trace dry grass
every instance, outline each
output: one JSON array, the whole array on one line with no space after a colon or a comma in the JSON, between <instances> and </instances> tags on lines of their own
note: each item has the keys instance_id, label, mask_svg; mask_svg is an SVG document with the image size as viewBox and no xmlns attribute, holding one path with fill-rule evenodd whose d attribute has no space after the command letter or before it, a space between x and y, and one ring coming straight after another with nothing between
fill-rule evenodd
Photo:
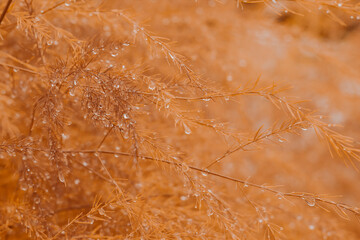
<instances>
[{"instance_id":1,"label":"dry grass","mask_svg":"<svg viewBox=\"0 0 360 240\"><path fill-rule=\"evenodd\" d=\"M360 193L358 189L360 152L359 143L360 65L359 31L360 5L355 1L199 1L125 1L73 0L57 1L31 0L0 2L0 120L0 239L322 239L359 239Z\"/></svg>"}]
</instances>

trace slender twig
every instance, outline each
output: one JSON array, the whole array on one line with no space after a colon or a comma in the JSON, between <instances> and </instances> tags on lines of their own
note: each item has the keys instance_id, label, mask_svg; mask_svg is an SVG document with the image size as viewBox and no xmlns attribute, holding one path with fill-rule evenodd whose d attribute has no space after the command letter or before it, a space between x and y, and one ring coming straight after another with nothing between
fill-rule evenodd
<instances>
[{"instance_id":1,"label":"slender twig","mask_svg":"<svg viewBox=\"0 0 360 240\"><path fill-rule=\"evenodd\" d=\"M209 164L207 165L205 169L207 169L218 163L224 159L226 157L240 150L244 150L247 146L254 144L260 141L271 137L272 136L277 135L283 132L288 132L286 131L294 130L293 127L298 126L302 126L300 125L304 122L300 121L296 121L298 122L292 122L290 123L286 126L277 130L270 131L269 133L260 135L262 134L260 134L261 127L258 131L254 137L254 138L249 141L238 146L236 148L227 150L223 155L219 157Z\"/></svg>"},{"instance_id":2,"label":"slender twig","mask_svg":"<svg viewBox=\"0 0 360 240\"><path fill-rule=\"evenodd\" d=\"M62 1L49 8L41 12L40 14L44 14L43 15L52 10L58 7L59 6L60 6L66 2L64 1Z\"/></svg>"},{"instance_id":3,"label":"slender twig","mask_svg":"<svg viewBox=\"0 0 360 240\"><path fill-rule=\"evenodd\" d=\"M0 17L0 25L5 16L11 4L12 0L8 0L8 2L7 2L5 7Z\"/></svg>"},{"instance_id":4,"label":"slender twig","mask_svg":"<svg viewBox=\"0 0 360 240\"><path fill-rule=\"evenodd\" d=\"M318 195L309 193L287 192L283 192L273 189L269 186L261 185L249 182L246 180L242 180L211 171L193 166L180 162L175 162L163 159L160 159L147 156L140 156L140 155L136 157L143 159L167 164L189 169L191 170L227 180L256 188L284 197L291 197L305 200L307 203L307 200L312 199L315 204L310 206L315 206L316 202L331 205L337 208L343 209L353 213L357 216L360 216L360 212L359 208L353 207L346 204L336 202L322 198ZM123 152L114 151L94 150L62 150L62 153L67 154L77 153L92 154L104 154L128 156L134 156L134 154ZM37 151L41 151L45 152L50 151L46 149L28 148Z\"/></svg>"}]
</instances>

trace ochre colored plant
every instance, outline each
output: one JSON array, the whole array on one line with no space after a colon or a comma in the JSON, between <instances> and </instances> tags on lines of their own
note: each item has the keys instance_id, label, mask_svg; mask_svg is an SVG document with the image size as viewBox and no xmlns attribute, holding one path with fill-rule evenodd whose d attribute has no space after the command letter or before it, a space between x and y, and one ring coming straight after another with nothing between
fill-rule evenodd
<instances>
[{"instance_id":1,"label":"ochre colored plant","mask_svg":"<svg viewBox=\"0 0 360 240\"><path fill-rule=\"evenodd\" d=\"M322 239L359 239L360 195L358 188L360 151L358 139L360 112L359 32L360 6L357 1L282 1L167 1L163 0L135 1L66 0L62 1L28 0L3 0L0 4L0 137L0 239Z\"/></svg>"}]
</instances>

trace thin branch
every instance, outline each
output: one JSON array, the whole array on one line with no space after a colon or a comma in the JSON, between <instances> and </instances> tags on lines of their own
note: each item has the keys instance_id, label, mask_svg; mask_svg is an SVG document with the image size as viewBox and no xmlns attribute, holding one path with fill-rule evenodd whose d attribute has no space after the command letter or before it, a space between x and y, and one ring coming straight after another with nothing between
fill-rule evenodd
<instances>
[{"instance_id":1,"label":"thin branch","mask_svg":"<svg viewBox=\"0 0 360 240\"><path fill-rule=\"evenodd\" d=\"M0 26L2 22L11 4L12 0L8 0L8 2L7 2L3 11L0 17Z\"/></svg>"},{"instance_id":2,"label":"thin branch","mask_svg":"<svg viewBox=\"0 0 360 240\"><path fill-rule=\"evenodd\" d=\"M336 202L322 198L318 195L310 193L287 192L283 192L275 190L268 186L261 185L249 182L248 181L235 178L218 173L186 164L181 162L175 162L163 159L160 159L147 156L141 156L139 155L136 157L146 160L154 161L176 166L182 169L189 169L195 171L227 180L249 186L259 189L284 197L292 197L304 200L309 206L316 206L317 202L326 204L334 206L334 207L346 210L356 215L356 216L360 216L360 208L350 206L346 204ZM134 154L123 152L114 151L94 150L62 150L62 153L67 154L77 153L92 154L103 154L120 155L125 156L134 157ZM49 152L49 150L44 149L28 148L35 151ZM100 161L103 165L104 164L101 159Z\"/></svg>"},{"instance_id":3,"label":"thin branch","mask_svg":"<svg viewBox=\"0 0 360 240\"><path fill-rule=\"evenodd\" d=\"M294 131L293 127L300 127L302 122L303 121L299 121L297 122L291 122L288 124L276 130L272 129L266 131L270 132L266 134L261 134L260 132L261 128L256 132L254 137L250 140L247 142L242 144L231 150L231 148L222 155L208 165L205 169L207 169L214 165L218 163L226 157L240 150L244 150L244 148L255 143L281 133L285 132Z\"/></svg>"}]
</instances>

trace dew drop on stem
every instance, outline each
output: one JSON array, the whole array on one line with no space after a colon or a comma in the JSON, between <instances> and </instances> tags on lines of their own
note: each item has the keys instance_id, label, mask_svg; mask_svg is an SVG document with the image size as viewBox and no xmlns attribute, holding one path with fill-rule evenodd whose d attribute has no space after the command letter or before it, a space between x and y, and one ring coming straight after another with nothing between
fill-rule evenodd
<instances>
[{"instance_id":1,"label":"dew drop on stem","mask_svg":"<svg viewBox=\"0 0 360 240\"><path fill-rule=\"evenodd\" d=\"M129 119L130 118L128 114L126 113L124 113L123 116L124 119Z\"/></svg>"},{"instance_id":2,"label":"dew drop on stem","mask_svg":"<svg viewBox=\"0 0 360 240\"><path fill-rule=\"evenodd\" d=\"M106 214L104 209L103 208L99 208L98 211L100 215L105 216Z\"/></svg>"},{"instance_id":3,"label":"dew drop on stem","mask_svg":"<svg viewBox=\"0 0 360 240\"><path fill-rule=\"evenodd\" d=\"M93 220L92 216L88 216L89 220L89 224L93 224L94 222L94 218Z\"/></svg>"},{"instance_id":4,"label":"dew drop on stem","mask_svg":"<svg viewBox=\"0 0 360 240\"><path fill-rule=\"evenodd\" d=\"M305 201L306 202L308 206L312 207L316 205L316 202L315 198L306 198Z\"/></svg>"},{"instance_id":5,"label":"dew drop on stem","mask_svg":"<svg viewBox=\"0 0 360 240\"><path fill-rule=\"evenodd\" d=\"M112 53L111 51L111 56L114 57L118 56L118 52L117 51L113 51Z\"/></svg>"},{"instance_id":6,"label":"dew drop on stem","mask_svg":"<svg viewBox=\"0 0 360 240\"><path fill-rule=\"evenodd\" d=\"M185 123L183 124L185 133L186 134L188 135L191 134L191 130Z\"/></svg>"},{"instance_id":7,"label":"dew drop on stem","mask_svg":"<svg viewBox=\"0 0 360 240\"><path fill-rule=\"evenodd\" d=\"M24 181L20 181L20 185L19 183L20 187L20 189L23 191L27 191L28 190L28 186Z\"/></svg>"},{"instance_id":8,"label":"dew drop on stem","mask_svg":"<svg viewBox=\"0 0 360 240\"><path fill-rule=\"evenodd\" d=\"M154 90L156 88L156 84L155 86L154 82L150 82L148 87L150 91L151 90Z\"/></svg>"},{"instance_id":9,"label":"dew drop on stem","mask_svg":"<svg viewBox=\"0 0 360 240\"><path fill-rule=\"evenodd\" d=\"M65 179L62 171L59 171L58 176L60 182L65 183Z\"/></svg>"},{"instance_id":10,"label":"dew drop on stem","mask_svg":"<svg viewBox=\"0 0 360 240\"><path fill-rule=\"evenodd\" d=\"M35 205L36 204L40 204L41 201L39 197L35 197L34 200Z\"/></svg>"}]
</instances>

